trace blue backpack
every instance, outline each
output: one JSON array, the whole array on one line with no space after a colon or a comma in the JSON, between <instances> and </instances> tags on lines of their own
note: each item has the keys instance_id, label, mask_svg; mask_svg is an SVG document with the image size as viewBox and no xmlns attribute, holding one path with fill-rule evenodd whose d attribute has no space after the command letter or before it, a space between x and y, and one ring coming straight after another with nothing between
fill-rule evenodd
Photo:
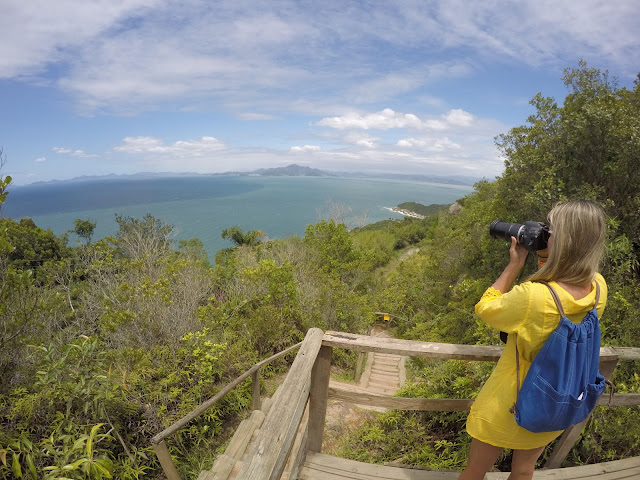
<instances>
[{"instance_id":1,"label":"blue backpack","mask_svg":"<svg viewBox=\"0 0 640 480\"><path fill-rule=\"evenodd\" d=\"M574 324L565 315L559 297L553 288L547 282L540 282L547 286L551 292L561 317L558 327L552 333L534 359L520 389L520 375L519 354L516 342L517 388L516 402L510 411L515 414L515 418L518 425L532 432L548 432L562 430L579 423L587 418L608 383L598 370L601 334L596 307L599 299L600 289L597 281L595 305L586 315L580 324Z\"/></svg>"}]
</instances>

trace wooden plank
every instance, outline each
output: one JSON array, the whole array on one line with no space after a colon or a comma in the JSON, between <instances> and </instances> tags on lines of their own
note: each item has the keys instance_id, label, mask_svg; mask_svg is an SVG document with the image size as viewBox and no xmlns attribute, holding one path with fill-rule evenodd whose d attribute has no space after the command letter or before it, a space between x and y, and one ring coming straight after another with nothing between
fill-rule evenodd
<instances>
[{"instance_id":1,"label":"wooden plank","mask_svg":"<svg viewBox=\"0 0 640 480\"><path fill-rule=\"evenodd\" d=\"M211 470L211 473L207 479L208 480L227 480L229 476L233 469L237 459L230 456L226 454L222 454L217 457L215 461Z\"/></svg>"},{"instance_id":2,"label":"wooden plank","mask_svg":"<svg viewBox=\"0 0 640 480\"><path fill-rule=\"evenodd\" d=\"M454 480L458 478L460 472L411 469L390 466L376 465L339 458L319 453L309 453L298 478L302 480L384 480ZM600 480L618 480L640 478L640 457L631 458L591 465L547 470L536 470L533 476L533 480L584 480L596 478ZM492 472L485 475L485 480L503 480L510 472Z\"/></svg>"},{"instance_id":3,"label":"wooden plank","mask_svg":"<svg viewBox=\"0 0 640 480\"><path fill-rule=\"evenodd\" d=\"M497 361L502 353L503 347L446 344L442 343L424 342L387 338L376 337L339 332L328 331L324 334L323 345L342 348L380 353L387 353L405 356L411 356L453 359Z\"/></svg>"},{"instance_id":4,"label":"wooden plank","mask_svg":"<svg viewBox=\"0 0 640 480\"><path fill-rule=\"evenodd\" d=\"M288 453L305 406L310 386L311 372L321 346L323 333L320 329L313 328L308 331L305 339L282 386L282 394L278 395L270 409L261 429L256 439L249 449L246 461L240 470L237 477L246 480L262 480L278 478L283 472L275 470L280 467L280 452ZM293 427L294 434L289 433ZM284 468L284 462L281 467Z\"/></svg>"},{"instance_id":5,"label":"wooden plank","mask_svg":"<svg viewBox=\"0 0 640 480\"><path fill-rule=\"evenodd\" d=\"M640 394L636 393L627 393L623 394L614 394L614 395L611 401L611 407L626 406L635 406L640 405ZM605 392L598 400L597 406L609 406L610 395Z\"/></svg>"},{"instance_id":6,"label":"wooden plank","mask_svg":"<svg viewBox=\"0 0 640 480\"><path fill-rule=\"evenodd\" d=\"M374 393L357 387L329 386L329 398L360 405L404 410L423 411L469 411L474 399L438 399L398 397ZM615 394L610 407L629 406L635 406L640 405L640 394ZM603 394L598 401L598 406L608 406L609 400L609 394Z\"/></svg>"},{"instance_id":7,"label":"wooden plank","mask_svg":"<svg viewBox=\"0 0 640 480\"><path fill-rule=\"evenodd\" d=\"M555 445L551 454L545 463L545 468L559 468L578 439L591 414L590 413L584 421L565 430L561 437ZM613 360L604 360L600 359L599 369L601 373L605 378L609 379L613 373L617 364L617 358Z\"/></svg>"},{"instance_id":8,"label":"wooden plank","mask_svg":"<svg viewBox=\"0 0 640 480\"><path fill-rule=\"evenodd\" d=\"M394 467L390 466L370 464L336 457L319 453L309 453L299 476L299 480L344 480L348 479L361 480L456 480L461 472L454 471L437 471Z\"/></svg>"},{"instance_id":9,"label":"wooden plank","mask_svg":"<svg viewBox=\"0 0 640 480\"><path fill-rule=\"evenodd\" d=\"M453 344L414 341L382 337L375 337L342 332L328 331L324 334L323 345L356 350L393 354L397 355L447 359L456 359L472 361L492 361L497 362L504 348L500 346L488 346ZM613 347L601 347L600 358L605 361L617 359L618 355Z\"/></svg>"},{"instance_id":10,"label":"wooden plank","mask_svg":"<svg viewBox=\"0 0 640 480\"><path fill-rule=\"evenodd\" d=\"M258 410L254 410L249 418L243 420L233 436L225 451L226 455L237 460L241 459L251 439L255 429L260 428L264 420L265 416L264 412Z\"/></svg>"},{"instance_id":11,"label":"wooden plank","mask_svg":"<svg viewBox=\"0 0 640 480\"><path fill-rule=\"evenodd\" d=\"M302 420L298 429L291 453L281 480L298 479L298 474L305 460L307 451L308 431L309 408L309 404L308 402Z\"/></svg>"},{"instance_id":12,"label":"wooden plank","mask_svg":"<svg viewBox=\"0 0 640 480\"><path fill-rule=\"evenodd\" d=\"M609 347L619 356L619 360L632 361L640 361L640 348L632 347L619 347Z\"/></svg>"},{"instance_id":13,"label":"wooden plank","mask_svg":"<svg viewBox=\"0 0 640 480\"><path fill-rule=\"evenodd\" d=\"M165 442L161 441L153 445L154 450L164 472L168 480L182 480L174 464Z\"/></svg>"},{"instance_id":14,"label":"wooden plank","mask_svg":"<svg viewBox=\"0 0 640 480\"><path fill-rule=\"evenodd\" d=\"M371 406L403 410L430 411L468 411L473 401L472 399L438 399L395 397L367 392L357 388L351 389L329 387L329 396L333 399L339 400L360 405Z\"/></svg>"},{"instance_id":15,"label":"wooden plank","mask_svg":"<svg viewBox=\"0 0 640 480\"><path fill-rule=\"evenodd\" d=\"M290 423L283 442L282 447L279 452L270 477L269 480L279 480L283 473L292 451L294 445L298 430L302 422L302 417L303 417L308 405L308 400L311 382L309 381L305 390L301 396Z\"/></svg>"},{"instance_id":16,"label":"wooden plank","mask_svg":"<svg viewBox=\"0 0 640 480\"><path fill-rule=\"evenodd\" d=\"M311 452L321 452L327 405L332 353L332 348L327 346L322 346L318 355L311 374L311 388L309 401L310 405L309 412L309 431L307 447Z\"/></svg>"}]
</instances>

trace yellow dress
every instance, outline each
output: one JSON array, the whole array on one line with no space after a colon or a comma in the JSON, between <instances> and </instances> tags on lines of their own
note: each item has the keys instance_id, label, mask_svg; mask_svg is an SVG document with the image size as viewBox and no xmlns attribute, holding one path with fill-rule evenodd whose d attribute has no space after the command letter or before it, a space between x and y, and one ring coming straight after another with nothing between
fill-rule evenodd
<instances>
[{"instance_id":1,"label":"yellow dress","mask_svg":"<svg viewBox=\"0 0 640 480\"><path fill-rule=\"evenodd\" d=\"M514 449L532 449L547 445L563 431L534 433L518 426L513 415L509 410L516 400L516 384L515 337L512 333L517 333L517 342L520 355L520 374L522 382L535 356L558 324L561 317L546 285L534 282L524 282L504 294L493 288L487 289L475 307L476 314L490 326L510 334L501 358L473 404L466 425L467 432L474 438L495 446ZM607 299L607 287L603 277L597 273L592 284L592 291L585 297L576 301L571 294L554 282L549 282L559 296L566 315L574 323L580 323L588 311L593 308L595 300L595 281L600 285L600 297L597 308L599 318L601 318Z\"/></svg>"}]
</instances>

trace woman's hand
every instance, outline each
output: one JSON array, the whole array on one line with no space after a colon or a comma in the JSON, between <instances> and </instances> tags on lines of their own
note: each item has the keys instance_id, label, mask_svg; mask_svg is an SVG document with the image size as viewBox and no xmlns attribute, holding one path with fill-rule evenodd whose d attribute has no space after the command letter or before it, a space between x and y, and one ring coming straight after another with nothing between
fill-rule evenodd
<instances>
[{"instance_id":1,"label":"woman's hand","mask_svg":"<svg viewBox=\"0 0 640 480\"><path fill-rule=\"evenodd\" d=\"M511 239L511 244L509 252L510 256L510 263L520 267L520 269L524 266L528 253L527 249L522 245L518 243L516 238L512 236Z\"/></svg>"}]
</instances>

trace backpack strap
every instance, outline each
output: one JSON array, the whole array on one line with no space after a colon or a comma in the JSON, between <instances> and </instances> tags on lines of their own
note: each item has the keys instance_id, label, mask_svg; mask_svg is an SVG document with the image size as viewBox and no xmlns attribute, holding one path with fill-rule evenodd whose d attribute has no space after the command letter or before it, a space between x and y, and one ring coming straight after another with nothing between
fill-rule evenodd
<instances>
[{"instance_id":1,"label":"backpack strap","mask_svg":"<svg viewBox=\"0 0 640 480\"><path fill-rule=\"evenodd\" d=\"M510 409L510 413L515 414L515 408L519 395L520 387L521 383L520 378L520 373L519 352L517 344L517 332L514 335L516 354L517 383L516 386L516 401ZM547 286L553 298L561 317L564 317L565 315L561 302L557 293L547 281L541 280L537 281ZM596 280L596 294L594 308L596 308L599 301L600 291L599 283ZM613 395L613 385L608 380L607 382L611 387L611 396ZM611 404L611 397L610 399L609 404Z\"/></svg>"},{"instance_id":2,"label":"backpack strap","mask_svg":"<svg viewBox=\"0 0 640 480\"><path fill-rule=\"evenodd\" d=\"M564 317L565 315L561 302L557 293L552 287L549 283L543 280L539 280L538 282L546 285L549 289L555 302L561 317ZM596 294L594 308L596 308L599 301L600 291L599 283L596 280Z\"/></svg>"}]
</instances>

